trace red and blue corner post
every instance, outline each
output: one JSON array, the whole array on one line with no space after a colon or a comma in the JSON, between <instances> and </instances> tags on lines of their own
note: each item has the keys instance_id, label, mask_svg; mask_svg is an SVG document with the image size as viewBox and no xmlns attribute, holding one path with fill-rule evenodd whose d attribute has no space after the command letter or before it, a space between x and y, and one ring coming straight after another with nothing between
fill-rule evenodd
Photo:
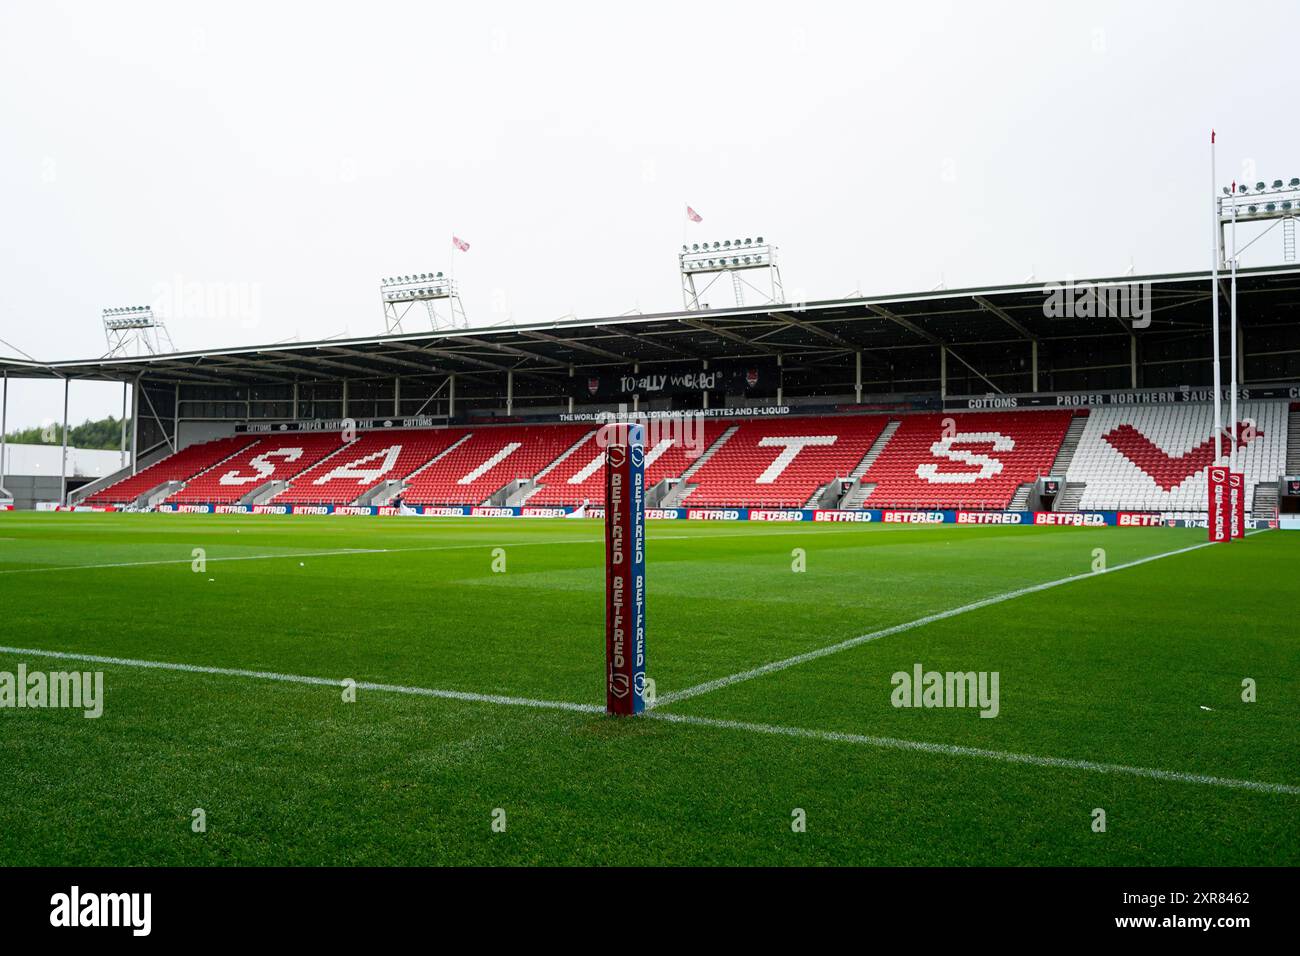
<instances>
[{"instance_id":1,"label":"red and blue corner post","mask_svg":"<svg viewBox=\"0 0 1300 956\"><path fill-rule=\"evenodd\" d=\"M634 715L645 710L646 619L644 441L644 426L637 424L610 424L601 431L605 450L606 626L607 695L606 708L609 714Z\"/></svg>"}]
</instances>

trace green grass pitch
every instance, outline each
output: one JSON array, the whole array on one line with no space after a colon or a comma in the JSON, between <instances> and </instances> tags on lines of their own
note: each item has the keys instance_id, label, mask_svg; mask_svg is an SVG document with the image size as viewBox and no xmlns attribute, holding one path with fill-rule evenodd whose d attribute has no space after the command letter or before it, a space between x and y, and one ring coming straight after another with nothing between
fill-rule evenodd
<instances>
[{"instance_id":1,"label":"green grass pitch","mask_svg":"<svg viewBox=\"0 0 1300 956\"><path fill-rule=\"evenodd\" d=\"M1273 531L1096 575L1097 548L1109 568L1201 544L1203 530L650 523L648 536L648 672L661 702L644 718L621 718L552 704L603 705L603 539L598 521L6 513L0 516L0 670L103 670L106 702L98 720L72 710L0 708L0 861L9 864L1161 864L1294 865L1300 862L1300 639L1296 579L1300 536ZM999 673L999 714L983 719L974 708L895 708L891 674L924 670ZM690 695L700 685L1021 588L1087 575ZM139 667L140 660L266 673L262 676ZM38 655L40 649L121 659L92 664ZM362 681L354 702L344 701L343 679ZM192 832L193 810L204 810L207 832ZM1243 679L1255 681L1257 700L1243 701ZM206 569L193 570L193 549L205 550ZM464 700L411 691L464 691Z\"/></svg>"}]
</instances>

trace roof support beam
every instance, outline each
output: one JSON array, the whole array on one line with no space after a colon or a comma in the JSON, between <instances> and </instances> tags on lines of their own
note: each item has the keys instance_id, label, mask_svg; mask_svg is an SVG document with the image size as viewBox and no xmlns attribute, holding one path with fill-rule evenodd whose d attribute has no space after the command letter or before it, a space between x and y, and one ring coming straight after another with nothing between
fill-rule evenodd
<instances>
[{"instance_id":1,"label":"roof support beam","mask_svg":"<svg viewBox=\"0 0 1300 956\"><path fill-rule=\"evenodd\" d=\"M369 353L336 346L332 346L325 349L331 353L381 362L402 367L415 369L425 373L436 373L436 370L416 362L391 356L380 352Z\"/></svg>"},{"instance_id":2,"label":"roof support beam","mask_svg":"<svg viewBox=\"0 0 1300 956\"><path fill-rule=\"evenodd\" d=\"M492 342L477 338L459 335L448 337L447 341L462 342L493 352L508 354L554 367L567 369L567 363L542 355L512 346Z\"/></svg>"},{"instance_id":3,"label":"roof support beam","mask_svg":"<svg viewBox=\"0 0 1300 956\"><path fill-rule=\"evenodd\" d=\"M1029 341L1039 342L1039 337L1033 333L1026 327L1010 316L1007 312L984 297L976 294L972 299L983 309L996 316Z\"/></svg>"},{"instance_id":4,"label":"roof support beam","mask_svg":"<svg viewBox=\"0 0 1300 956\"><path fill-rule=\"evenodd\" d=\"M945 345L941 339L907 319L896 314L881 306L868 303L867 308L877 315L893 322L923 339L933 345Z\"/></svg>"},{"instance_id":5,"label":"roof support beam","mask_svg":"<svg viewBox=\"0 0 1300 956\"><path fill-rule=\"evenodd\" d=\"M568 348L574 348L620 362L634 361L630 357L595 346L590 345L580 340L566 340L546 333L534 331L525 331L520 333L527 337L556 344Z\"/></svg>"},{"instance_id":6,"label":"roof support beam","mask_svg":"<svg viewBox=\"0 0 1300 956\"><path fill-rule=\"evenodd\" d=\"M771 355L778 354L776 349L757 343L729 330L718 327L694 318L678 318L680 323L738 343L763 353Z\"/></svg>"},{"instance_id":7,"label":"roof support beam","mask_svg":"<svg viewBox=\"0 0 1300 956\"><path fill-rule=\"evenodd\" d=\"M810 333L841 346L849 351L857 351L862 347L828 330L821 328L813 322L797 318L786 312L771 312L770 316L788 325Z\"/></svg>"},{"instance_id":8,"label":"roof support beam","mask_svg":"<svg viewBox=\"0 0 1300 956\"><path fill-rule=\"evenodd\" d=\"M603 332L627 338L658 349L689 359L697 361L703 360L707 357L695 351L666 343L659 338L645 333L637 333L624 326L613 325L615 326L598 325L594 327Z\"/></svg>"}]
</instances>

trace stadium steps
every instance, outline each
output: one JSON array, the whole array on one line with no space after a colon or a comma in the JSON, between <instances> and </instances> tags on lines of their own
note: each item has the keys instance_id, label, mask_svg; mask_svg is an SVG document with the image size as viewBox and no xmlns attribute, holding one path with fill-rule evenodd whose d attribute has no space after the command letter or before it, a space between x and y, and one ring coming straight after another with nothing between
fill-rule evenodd
<instances>
[{"instance_id":1,"label":"stadium steps","mask_svg":"<svg viewBox=\"0 0 1300 956\"><path fill-rule=\"evenodd\" d=\"M859 479L840 502L838 507L842 510L853 510L862 508L865 501L876 488L876 483L864 483Z\"/></svg>"},{"instance_id":2,"label":"stadium steps","mask_svg":"<svg viewBox=\"0 0 1300 956\"><path fill-rule=\"evenodd\" d=\"M354 503L381 506L389 504L397 496L406 491L410 480L426 469L434 465L442 458L470 438L472 433L467 432L462 437L442 451L407 475L399 479L394 479L386 481L362 494ZM382 489L389 491L386 497L374 493ZM384 500L377 500L382 496ZM394 486L386 489L385 486ZM349 446L344 446L340 451Z\"/></svg>"},{"instance_id":3,"label":"stadium steps","mask_svg":"<svg viewBox=\"0 0 1300 956\"><path fill-rule=\"evenodd\" d=\"M263 504L287 488L289 484L289 480L269 480L259 485L239 499L238 504L243 505L254 506Z\"/></svg>"},{"instance_id":4,"label":"stadium steps","mask_svg":"<svg viewBox=\"0 0 1300 956\"><path fill-rule=\"evenodd\" d=\"M696 486L690 485L683 479L676 484L673 488L664 495L660 507L664 509L673 509L681 507L683 501Z\"/></svg>"},{"instance_id":5,"label":"stadium steps","mask_svg":"<svg viewBox=\"0 0 1300 956\"><path fill-rule=\"evenodd\" d=\"M595 430L589 430L583 434L559 455L534 475L523 479L513 479L487 499L483 504L488 505L508 507L522 507L532 497L545 487L541 480L549 472L561 464L572 455L595 434Z\"/></svg>"},{"instance_id":6,"label":"stadium steps","mask_svg":"<svg viewBox=\"0 0 1300 956\"><path fill-rule=\"evenodd\" d=\"M1079 504L1086 488L1086 482L1066 482L1061 493L1054 502L1054 511L1062 513L1076 513L1079 509Z\"/></svg>"},{"instance_id":7,"label":"stadium steps","mask_svg":"<svg viewBox=\"0 0 1300 956\"><path fill-rule=\"evenodd\" d=\"M681 474L682 486L693 475L738 431L739 425L732 425L727 428L710 447L701 454L690 467Z\"/></svg>"},{"instance_id":8,"label":"stadium steps","mask_svg":"<svg viewBox=\"0 0 1300 956\"><path fill-rule=\"evenodd\" d=\"M895 419L890 421L865 454L863 458L848 476L856 480L861 478L871 466L900 426L900 421Z\"/></svg>"},{"instance_id":9,"label":"stadium steps","mask_svg":"<svg viewBox=\"0 0 1300 956\"><path fill-rule=\"evenodd\" d=\"M133 472L132 466L129 464L119 470L88 483L69 493L68 500L70 504L77 504L89 497L131 477ZM163 440L141 453L135 471L142 471L171 454L167 441Z\"/></svg>"},{"instance_id":10,"label":"stadium steps","mask_svg":"<svg viewBox=\"0 0 1300 956\"><path fill-rule=\"evenodd\" d=\"M1288 429L1286 459L1286 475L1293 475L1300 474L1300 404L1289 410L1288 421Z\"/></svg>"},{"instance_id":11,"label":"stadium steps","mask_svg":"<svg viewBox=\"0 0 1300 956\"><path fill-rule=\"evenodd\" d=\"M585 433L576 441L549 464L531 478L538 483L547 474L566 460L594 434L596 430L592 430ZM538 484L538 488L542 487Z\"/></svg>"},{"instance_id":12,"label":"stadium steps","mask_svg":"<svg viewBox=\"0 0 1300 956\"><path fill-rule=\"evenodd\" d=\"M1278 487L1276 482L1262 482L1255 485L1253 500L1253 507L1251 513L1253 518L1264 520L1275 520L1277 516L1277 497Z\"/></svg>"},{"instance_id":13,"label":"stadium steps","mask_svg":"<svg viewBox=\"0 0 1300 956\"><path fill-rule=\"evenodd\" d=\"M803 505L803 509L812 509L824 507L823 498L832 484L828 482L818 487Z\"/></svg>"},{"instance_id":14,"label":"stadium steps","mask_svg":"<svg viewBox=\"0 0 1300 956\"><path fill-rule=\"evenodd\" d=\"M655 509L666 507L663 503L676 486L678 479L672 478L661 480L651 487L646 489L646 507Z\"/></svg>"},{"instance_id":15,"label":"stadium steps","mask_svg":"<svg viewBox=\"0 0 1300 956\"><path fill-rule=\"evenodd\" d=\"M853 483L840 500L837 507L843 510L860 509L865 501L876 487L875 483L863 483L862 478L884 449L901 424L900 420L894 419L888 423L860 461L850 474Z\"/></svg>"},{"instance_id":16,"label":"stadium steps","mask_svg":"<svg viewBox=\"0 0 1300 956\"><path fill-rule=\"evenodd\" d=\"M684 499L694 490L696 486L688 483L690 477L702 467L735 433L740 425L731 425L682 473L676 486L664 496L661 507L665 509L671 509L679 507Z\"/></svg>"},{"instance_id":17,"label":"stadium steps","mask_svg":"<svg viewBox=\"0 0 1300 956\"><path fill-rule=\"evenodd\" d=\"M262 504L268 503L280 494L292 487L295 482L313 469L348 451L360 439L354 439L353 441L344 443L337 449L312 463L282 482L273 483L282 485L272 494L267 496L257 503Z\"/></svg>"},{"instance_id":18,"label":"stadium steps","mask_svg":"<svg viewBox=\"0 0 1300 956\"><path fill-rule=\"evenodd\" d=\"M424 471L436 464L443 458L455 450L466 441L472 437L473 432L467 432L445 449L407 475L402 480L404 489L409 482Z\"/></svg>"},{"instance_id":19,"label":"stadium steps","mask_svg":"<svg viewBox=\"0 0 1300 956\"><path fill-rule=\"evenodd\" d=\"M541 479L569 458L597 432L593 429L584 433L568 448L531 478L528 485L515 489L513 493L507 495L504 500L504 505L512 507L523 507L528 500L546 487Z\"/></svg>"},{"instance_id":20,"label":"stadium steps","mask_svg":"<svg viewBox=\"0 0 1300 956\"><path fill-rule=\"evenodd\" d=\"M1027 507L1030 494L1033 488L1033 483L1022 483L1015 491L1007 506L1007 510L1012 511L1024 511Z\"/></svg>"},{"instance_id":21,"label":"stadium steps","mask_svg":"<svg viewBox=\"0 0 1300 956\"><path fill-rule=\"evenodd\" d=\"M136 497L131 503L133 507L151 509L185 487L185 482L180 480L168 480Z\"/></svg>"},{"instance_id":22,"label":"stadium steps","mask_svg":"<svg viewBox=\"0 0 1300 956\"><path fill-rule=\"evenodd\" d=\"M513 479L502 489L487 500L485 504L498 505L509 507L521 507L528 499L541 490L542 486L532 479Z\"/></svg>"},{"instance_id":23,"label":"stadium steps","mask_svg":"<svg viewBox=\"0 0 1300 956\"><path fill-rule=\"evenodd\" d=\"M542 490L544 486L534 481L534 482L520 490L512 499L508 499L507 503L511 506L524 506L528 500Z\"/></svg>"},{"instance_id":24,"label":"stadium steps","mask_svg":"<svg viewBox=\"0 0 1300 956\"><path fill-rule=\"evenodd\" d=\"M390 479L381 482L372 488L368 489L351 504L359 506L380 506L389 504L393 498L405 487L404 482L400 479Z\"/></svg>"},{"instance_id":25,"label":"stadium steps","mask_svg":"<svg viewBox=\"0 0 1300 956\"><path fill-rule=\"evenodd\" d=\"M244 443L230 454L210 466L183 480L173 480L150 490L136 499L134 505L150 508L161 503L186 487L188 483L221 467L233 459L241 455L262 440L259 436ZM165 485L172 485L166 495L157 498L152 497L162 489Z\"/></svg>"},{"instance_id":26,"label":"stadium steps","mask_svg":"<svg viewBox=\"0 0 1300 956\"><path fill-rule=\"evenodd\" d=\"M1064 476L1067 472L1079 445L1087 422L1087 416L1077 415L1070 422L1061 446L1049 472L1053 476Z\"/></svg>"}]
</instances>

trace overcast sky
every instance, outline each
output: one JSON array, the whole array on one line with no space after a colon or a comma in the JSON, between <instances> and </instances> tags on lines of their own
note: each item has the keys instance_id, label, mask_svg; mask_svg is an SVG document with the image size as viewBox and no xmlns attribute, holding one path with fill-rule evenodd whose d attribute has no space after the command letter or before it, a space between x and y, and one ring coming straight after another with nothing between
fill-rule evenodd
<instances>
[{"instance_id":1,"label":"overcast sky","mask_svg":"<svg viewBox=\"0 0 1300 956\"><path fill-rule=\"evenodd\" d=\"M452 270L452 234L472 244L453 264L470 323L528 322L681 308L675 256L682 242L762 235L778 244L787 297L812 299L1040 279L1206 268L1210 251L1208 129L1219 129L1219 181L1300 176L1300 138L1292 113L1294 3L1203 3L562 3L61 3L0 0L0 339L0 354L59 360L103 354L101 307L150 303L166 314L175 346L186 349L383 332L377 280L393 273ZM10 427L60 416L60 385L10 382ZM72 419L118 411L120 387L73 384ZM1266 240L1247 264L1277 260ZM704 222L685 223L688 202Z\"/></svg>"}]
</instances>

